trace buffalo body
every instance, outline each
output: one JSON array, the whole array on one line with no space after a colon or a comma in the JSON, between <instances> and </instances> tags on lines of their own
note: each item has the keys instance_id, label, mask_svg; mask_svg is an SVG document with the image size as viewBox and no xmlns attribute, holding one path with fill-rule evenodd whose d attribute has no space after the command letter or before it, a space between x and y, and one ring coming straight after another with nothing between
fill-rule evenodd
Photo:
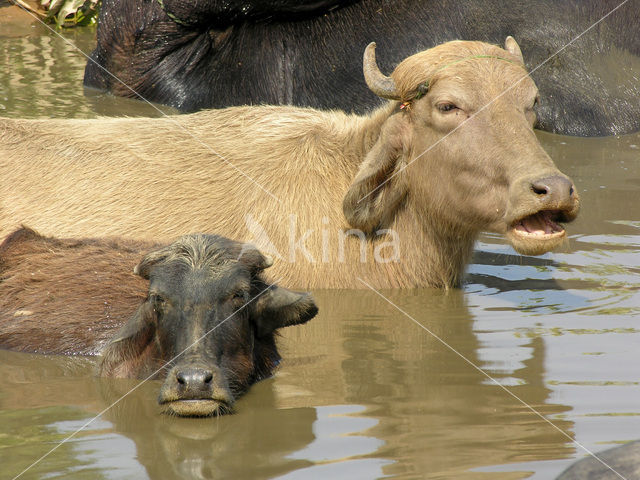
<instances>
[{"instance_id":1,"label":"buffalo body","mask_svg":"<svg viewBox=\"0 0 640 480\"><path fill-rule=\"evenodd\" d=\"M252 383L271 375L280 359L273 336L279 328L306 322L316 314L317 308L310 295L287 290L265 281L261 273L272 261L253 248L215 235L188 235L165 247L155 248L144 256L133 272L131 258L140 259L140 251L149 248L149 244L111 240L61 240L43 237L30 229L22 228L8 237L0 246L0 347L44 353L84 354L102 353L99 374L106 377L160 378L164 380L158 400L165 412L185 416L208 416L230 412L236 398L247 390Z\"/></svg>"},{"instance_id":2,"label":"buffalo body","mask_svg":"<svg viewBox=\"0 0 640 480\"><path fill-rule=\"evenodd\" d=\"M540 145L533 131L538 90L524 70L519 46L510 37L505 49L479 42L450 42L406 58L388 78L376 68L374 44L367 49L365 72L373 90L392 100L367 116L283 106L235 107L160 118L104 118L85 120L0 120L0 237L24 223L44 234L65 237L134 235L143 239L168 240L190 231L214 232L251 242L278 259L272 271L284 285L305 288L345 288L448 287L459 285L479 232L488 230L503 234L518 252L537 256L565 242L566 234L560 223L574 220L579 208L579 197L571 180L560 172Z\"/></svg>"},{"instance_id":3,"label":"buffalo body","mask_svg":"<svg viewBox=\"0 0 640 480\"><path fill-rule=\"evenodd\" d=\"M495 0L454 1L448 0L416 0L234 1L207 0L203 2L124 0L104 0L100 16L96 47L86 68L85 85L128 97L140 97L188 111L248 104L288 104L365 112L378 104L361 79L360 52L371 41L379 42L383 70L389 71L404 58L416 52L453 39L475 39L498 43L511 34L522 44L528 70L539 87L543 101L537 108L539 129L557 133L582 136L598 136L628 133L640 130L640 37L635 33L640 22L640 0L630 0L609 15L621 2L614 0L575 0L558 2L554 0L522 0L506 3Z\"/></svg>"}]
</instances>

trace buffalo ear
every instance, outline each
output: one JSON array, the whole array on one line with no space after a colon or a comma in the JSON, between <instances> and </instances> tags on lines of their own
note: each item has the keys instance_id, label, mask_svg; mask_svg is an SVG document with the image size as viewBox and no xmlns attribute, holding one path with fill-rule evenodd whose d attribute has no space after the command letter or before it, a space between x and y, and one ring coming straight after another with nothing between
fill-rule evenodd
<instances>
[{"instance_id":1,"label":"buffalo ear","mask_svg":"<svg viewBox=\"0 0 640 480\"><path fill-rule=\"evenodd\" d=\"M102 358L99 368L99 375L106 377L116 377L125 378L136 377L145 364L146 356L155 336L155 315L152 303L146 300L123 327L119 330L102 351Z\"/></svg>"},{"instance_id":2,"label":"buffalo ear","mask_svg":"<svg viewBox=\"0 0 640 480\"><path fill-rule=\"evenodd\" d=\"M157 264L167 259L175 250L173 245L170 245L147 253L142 259L139 264L134 267L134 273L148 280L150 275L151 268Z\"/></svg>"},{"instance_id":3,"label":"buffalo ear","mask_svg":"<svg viewBox=\"0 0 640 480\"><path fill-rule=\"evenodd\" d=\"M257 299L255 307L255 323L257 326L257 336L261 337L272 333L279 328L305 323L317 314L318 308L315 303L311 294L296 292L275 285L272 286Z\"/></svg>"},{"instance_id":4,"label":"buffalo ear","mask_svg":"<svg viewBox=\"0 0 640 480\"><path fill-rule=\"evenodd\" d=\"M246 265L251 271L252 273L256 273L265 269L273 265L273 259L271 256L263 254L253 245L249 243L243 243L238 258L239 262Z\"/></svg>"},{"instance_id":5,"label":"buffalo ear","mask_svg":"<svg viewBox=\"0 0 640 480\"><path fill-rule=\"evenodd\" d=\"M398 206L404 199L407 193L407 187L403 170L406 165L406 153L408 146L406 139L409 129L407 115L400 113L392 116L384 124L380 135L374 146L367 154L355 178L347 191L343 200L343 211L347 221L353 227L361 230L366 233L371 233L377 228L387 226L392 220Z\"/></svg>"},{"instance_id":6,"label":"buffalo ear","mask_svg":"<svg viewBox=\"0 0 640 480\"><path fill-rule=\"evenodd\" d=\"M524 64L523 56L520 48L516 40L512 36L508 36L505 41L505 49L510 53L518 58L520 62Z\"/></svg>"}]
</instances>

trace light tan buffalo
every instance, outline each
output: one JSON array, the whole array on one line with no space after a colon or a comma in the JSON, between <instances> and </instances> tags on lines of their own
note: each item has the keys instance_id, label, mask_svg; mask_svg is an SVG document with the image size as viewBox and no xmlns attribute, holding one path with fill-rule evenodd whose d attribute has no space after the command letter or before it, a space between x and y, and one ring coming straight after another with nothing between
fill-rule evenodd
<instances>
[{"instance_id":1,"label":"light tan buffalo","mask_svg":"<svg viewBox=\"0 0 640 480\"><path fill-rule=\"evenodd\" d=\"M0 120L0 237L24 223L44 234L67 237L121 235L156 241L195 231L213 232L255 243L261 250L278 257L273 278L291 287L375 287L454 286L459 284L479 231L502 232L516 250L526 255L546 252L562 243L566 233L559 223L574 220L580 203L572 182L556 168L533 134L537 89L526 73L518 44L509 36L504 49L481 42L454 41L414 55L401 62L388 78L377 69L373 43L365 51L365 79L373 92L391 101L366 117L294 107L237 107L158 119L102 118L91 120Z\"/></svg>"}]
</instances>

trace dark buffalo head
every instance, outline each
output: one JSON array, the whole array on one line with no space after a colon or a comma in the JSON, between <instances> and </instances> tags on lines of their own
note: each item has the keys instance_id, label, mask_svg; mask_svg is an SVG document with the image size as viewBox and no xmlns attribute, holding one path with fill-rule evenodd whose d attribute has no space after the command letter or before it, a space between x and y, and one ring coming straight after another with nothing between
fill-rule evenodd
<instances>
[{"instance_id":1,"label":"dark buffalo head","mask_svg":"<svg viewBox=\"0 0 640 480\"><path fill-rule=\"evenodd\" d=\"M108 344L104 351L100 371L103 376L146 378L150 376L164 379L158 400L164 412L184 416L210 416L230 412L235 399L253 383L271 374L280 359L274 342L274 332L279 328L306 322L318 312L310 293L298 293L270 284L261 277L262 270L271 265L271 260L251 246L212 235L191 235L183 237L169 246L147 254L135 269L136 273L150 281L148 297L129 321Z\"/></svg>"},{"instance_id":2,"label":"dark buffalo head","mask_svg":"<svg viewBox=\"0 0 640 480\"><path fill-rule=\"evenodd\" d=\"M451 239L472 238L479 231L488 230L504 234L514 248L522 254L538 255L553 249L565 240L565 230L559 223L572 221L579 211L579 198L572 181L558 169L539 143L533 130L538 91L525 68L519 46L513 38L508 37L504 48L480 42L460 41L449 42L411 56L400 63L390 76L383 75L376 65L375 44L368 45L364 58L365 79L371 90L379 96L399 102L400 106L384 123L377 143L370 151L344 200L344 212L351 225L368 231L392 217L391 211L407 204L417 212L418 221L425 223L425 231L446 231Z\"/></svg>"}]
</instances>

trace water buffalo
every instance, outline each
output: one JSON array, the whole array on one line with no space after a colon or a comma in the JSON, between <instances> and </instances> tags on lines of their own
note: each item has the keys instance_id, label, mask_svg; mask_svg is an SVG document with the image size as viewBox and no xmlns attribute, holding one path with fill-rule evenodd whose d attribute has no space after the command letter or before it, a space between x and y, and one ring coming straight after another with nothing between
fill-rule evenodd
<instances>
[{"instance_id":1,"label":"water buffalo","mask_svg":"<svg viewBox=\"0 0 640 480\"><path fill-rule=\"evenodd\" d=\"M254 241L258 247L280 259L274 269L285 285L309 288L366 288L364 283L381 288L426 286L445 287L459 285L478 234L485 229L502 233L519 253L537 255L555 248L567 238L559 223L574 220L580 204L572 181L560 172L540 145L533 131L538 90L523 68L521 51L513 38L507 38L506 49L480 42L450 42L404 59L388 78L377 68L374 43L365 51L364 70L370 89L390 101L366 117L285 106L237 107L155 119L107 118L84 120L0 120L0 236L7 234L22 222L48 235L71 236L137 235L142 238L166 239L189 231L214 231L230 237Z\"/></svg>"},{"instance_id":2,"label":"water buffalo","mask_svg":"<svg viewBox=\"0 0 640 480\"><path fill-rule=\"evenodd\" d=\"M544 100L537 108L539 129L570 135L597 136L627 133L640 130L640 57L640 37L634 33L640 21L640 0L629 0L599 24L593 25L622 2L618 0L519 0L507 3L497 0L454 1L450 0L265 0L182 2L178 1L104 0L98 26L97 45L85 69L85 85L133 98L138 94L149 100L174 106L184 111L248 104L292 104L319 108L350 109L361 114L377 103L362 80L357 59L362 48L372 39L381 39L382 68L389 71L396 63L415 52L453 39L477 39L497 43L510 34L522 41L528 69L534 69L592 26L584 35L532 73Z\"/></svg>"},{"instance_id":3,"label":"water buffalo","mask_svg":"<svg viewBox=\"0 0 640 480\"><path fill-rule=\"evenodd\" d=\"M612 448L595 454L595 457L591 456L584 458L567 468L556 480L602 480L633 479L640 478L640 441L636 441Z\"/></svg>"},{"instance_id":4,"label":"water buffalo","mask_svg":"<svg viewBox=\"0 0 640 480\"><path fill-rule=\"evenodd\" d=\"M122 265L149 245L115 240L61 240L43 237L29 229L22 228L8 237L0 246L0 347L45 353L88 354L101 350L100 375L105 377L164 378L158 401L165 412L185 416L207 416L229 412L235 399L255 382L272 374L280 359L273 334L280 328L306 322L317 314L317 308L310 294L294 292L268 283L261 272L273 262L253 247L215 235L187 235L165 247L156 248L145 255L135 268L136 275Z\"/></svg>"}]
</instances>

